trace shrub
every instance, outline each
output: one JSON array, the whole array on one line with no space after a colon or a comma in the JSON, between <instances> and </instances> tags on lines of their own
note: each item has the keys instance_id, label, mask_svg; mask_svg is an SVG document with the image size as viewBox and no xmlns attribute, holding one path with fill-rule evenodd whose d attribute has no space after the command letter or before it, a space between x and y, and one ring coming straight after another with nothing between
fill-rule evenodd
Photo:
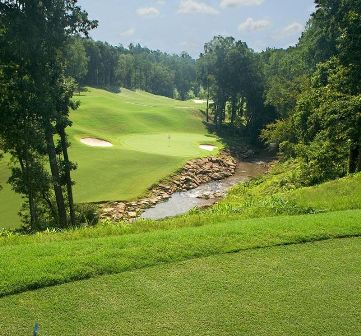
<instances>
[{"instance_id":1,"label":"shrub","mask_svg":"<svg viewBox=\"0 0 361 336\"><path fill-rule=\"evenodd\" d=\"M84 225L91 226L98 224L100 218L99 213L98 206L94 204L79 204L75 206L76 226L80 226Z\"/></svg>"}]
</instances>

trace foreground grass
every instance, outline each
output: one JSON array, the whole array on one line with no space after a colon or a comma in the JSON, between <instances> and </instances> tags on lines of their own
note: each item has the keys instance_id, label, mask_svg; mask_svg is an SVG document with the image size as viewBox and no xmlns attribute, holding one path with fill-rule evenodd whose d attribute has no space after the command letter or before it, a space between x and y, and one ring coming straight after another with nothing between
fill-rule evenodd
<instances>
[{"instance_id":1,"label":"foreground grass","mask_svg":"<svg viewBox=\"0 0 361 336\"><path fill-rule=\"evenodd\" d=\"M361 235L361 210L355 210L314 215L266 218L246 221L239 220L198 227L187 227L171 230L157 230L135 234L125 234L74 240L40 241L35 238L33 244L26 236L23 244L21 237L13 240L1 239L0 255L0 296L12 294L53 285L109 274L122 272L154 265L255 248L298 243L341 237L348 237Z\"/></svg>"},{"instance_id":2,"label":"foreground grass","mask_svg":"<svg viewBox=\"0 0 361 336\"><path fill-rule=\"evenodd\" d=\"M361 297L360 291L361 275L361 238L353 238L306 244L258 249L165 265L53 287L0 299L1 335L30 335L32 326L35 320L40 322L42 335L88 336L93 335L200 335L229 335L260 336L303 335L352 336L361 334L359 317Z\"/></svg>"},{"instance_id":3,"label":"foreground grass","mask_svg":"<svg viewBox=\"0 0 361 336\"><path fill-rule=\"evenodd\" d=\"M207 143L220 145L216 138L210 136L202 122L202 118L198 112L200 106L191 102L183 102L142 92L136 92L125 90L118 94L96 89L90 89L79 97L74 97L82 102L80 109L71 114L73 125L68 132L71 143L70 154L72 160L78 164L78 169L73 176L76 183L74 189L76 202L93 202L113 200L128 200L136 198L142 194L152 185L175 171L191 158L203 156L210 153L200 150L199 145L203 143ZM0 164L0 185L6 186L0 193L0 227L13 228L19 226L20 221L17 215L21 201L6 184L9 174L5 159ZM95 148L84 145L79 141L84 137L91 137L103 139L111 142L114 146L110 148Z\"/></svg>"}]
</instances>

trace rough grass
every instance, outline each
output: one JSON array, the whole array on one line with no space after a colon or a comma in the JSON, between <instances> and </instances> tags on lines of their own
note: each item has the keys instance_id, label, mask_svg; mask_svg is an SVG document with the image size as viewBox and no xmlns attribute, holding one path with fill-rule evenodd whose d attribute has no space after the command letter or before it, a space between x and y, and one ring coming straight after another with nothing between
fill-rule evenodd
<instances>
[{"instance_id":1,"label":"rough grass","mask_svg":"<svg viewBox=\"0 0 361 336\"><path fill-rule=\"evenodd\" d=\"M286 246L246 251L239 253L215 256L160 266L53 287L0 299L1 335L32 335L31 328L35 320L41 324L41 335L89 336L94 335L133 335L231 336L235 335L254 336L306 335L313 336L351 336L361 334L360 314L361 288L361 238L353 238L290 246Z\"/></svg>"},{"instance_id":2,"label":"rough grass","mask_svg":"<svg viewBox=\"0 0 361 336\"><path fill-rule=\"evenodd\" d=\"M143 267L218 254L234 252L247 249L328 239L361 235L361 210L356 210L315 215L309 215L290 217L279 217L242 221L233 221L198 227L187 227L171 230L155 230L143 233L114 235L95 238L78 239L72 240L40 241L35 237L33 244L28 237L23 243L21 238L13 240L2 239L0 266L0 296L12 294L43 287L109 274L122 272Z\"/></svg>"},{"instance_id":3,"label":"rough grass","mask_svg":"<svg viewBox=\"0 0 361 336\"><path fill-rule=\"evenodd\" d=\"M74 97L80 100L81 108L70 115L74 125L68 132L72 145L70 151L71 159L78 164L78 169L73 176L76 182L75 189L75 202L93 202L113 200L128 200L136 198L142 194L152 185L181 167L188 159L210 154L198 148L203 143L219 144L216 138L209 136L198 111L199 105L189 102L183 102L142 92L136 92L125 90L118 94L96 89L90 89L79 97ZM0 227L13 228L19 225L19 219L17 215L20 204L20 200L7 185L0 193ZM103 139L111 142L114 146L110 148L95 148L84 145L79 140L84 137L91 137ZM9 174L4 160L0 164L0 184L4 186Z\"/></svg>"},{"instance_id":4,"label":"rough grass","mask_svg":"<svg viewBox=\"0 0 361 336\"><path fill-rule=\"evenodd\" d=\"M357 174L318 185L313 187L301 188L294 182L292 177L295 167L278 164L267 174L257 179L245 184L240 184L231 190L228 196L202 215L210 217L214 216L230 218L254 218L270 216L309 214L342 210L361 209L361 174Z\"/></svg>"},{"instance_id":5,"label":"rough grass","mask_svg":"<svg viewBox=\"0 0 361 336\"><path fill-rule=\"evenodd\" d=\"M356 174L337 180L328 182L315 187L304 188L296 190L289 197L296 203L303 207L310 207L322 211L334 211L348 209L361 209L361 174Z\"/></svg>"}]
</instances>

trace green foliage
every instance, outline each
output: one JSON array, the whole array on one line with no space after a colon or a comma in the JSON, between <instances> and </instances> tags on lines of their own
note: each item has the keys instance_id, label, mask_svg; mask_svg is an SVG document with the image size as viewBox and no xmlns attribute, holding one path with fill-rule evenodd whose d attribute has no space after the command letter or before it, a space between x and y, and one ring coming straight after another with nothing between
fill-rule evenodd
<instances>
[{"instance_id":1,"label":"green foliage","mask_svg":"<svg viewBox=\"0 0 361 336\"><path fill-rule=\"evenodd\" d=\"M98 206L94 204L89 204L85 203L87 204L80 204L76 205L75 209L76 219L76 225L79 226L85 225L89 226L93 226L97 224L98 224L99 220L100 219Z\"/></svg>"},{"instance_id":2,"label":"green foliage","mask_svg":"<svg viewBox=\"0 0 361 336\"><path fill-rule=\"evenodd\" d=\"M267 51L263 56L266 61L267 86L266 101L277 110L279 120L266 127L262 134L267 143L279 145L281 155L284 159L297 158L300 163L303 183L311 185L359 171L361 171L361 99L360 72L361 66L359 54L361 39L361 1L316 0L317 9L297 46L286 51Z\"/></svg>"},{"instance_id":3,"label":"green foliage","mask_svg":"<svg viewBox=\"0 0 361 336\"><path fill-rule=\"evenodd\" d=\"M88 71L88 67L89 59L86 52L84 45L80 39L72 39L69 43L65 51L66 67L66 74L75 79L79 84L83 84L86 75Z\"/></svg>"},{"instance_id":4,"label":"green foliage","mask_svg":"<svg viewBox=\"0 0 361 336\"><path fill-rule=\"evenodd\" d=\"M187 100L187 93L192 89L199 91L196 81L196 73L195 60L185 52L180 55L171 55L158 51L153 51L138 44L136 45L130 44L128 48L124 48L123 46L115 47L103 42L88 40L82 40L89 62L88 70L84 79L83 83L87 85L105 88L118 87L120 86L132 90L140 89L155 94L183 100ZM175 97L174 92L180 94Z\"/></svg>"},{"instance_id":5,"label":"green foliage","mask_svg":"<svg viewBox=\"0 0 361 336\"><path fill-rule=\"evenodd\" d=\"M97 22L88 20L87 13L81 10L76 1L68 0L64 1L56 0L25 4L17 1L7 0L1 3L0 25L2 28L0 38L2 49L0 56L0 84L1 88L0 103L0 136L3 150L12 157L12 175L9 180L14 190L25 198L29 214L27 224L33 230L39 229L45 208L53 218L53 222L62 227L67 226L67 213L62 186L66 186L66 192L70 221L74 222L71 170L75 167L69 159L66 128L70 126L69 110L79 107L71 99L75 89L74 82L65 76L65 53L73 36L79 34L87 35L88 31L96 26ZM53 194L56 201L56 207L50 200ZM81 57L74 57L78 62ZM55 144L58 137L59 145ZM79 63L79 69L83 68Z\"/></svg>"},{"instance_id":6,"label":"green foliage","mask_svg":"<svg viewBox=\"0 0 361 336\"><path fill-rule=\"evenodd\" d=\"M215 36L213 40L205 44L204 51L197 62L198 76L203 87L207 88L207 98L209 91L212 101L213 121L218 127L228 122L234 127L239 126L240 129L246 128L246 134L253 140L257 139L260 129L263 127L268 116L264 113L263 94L263 78L260 70L260 61L258 56L242 41L236 41L231 37ZM238 122L242 119L243 123Z\"/></svg>"}]
</instances>

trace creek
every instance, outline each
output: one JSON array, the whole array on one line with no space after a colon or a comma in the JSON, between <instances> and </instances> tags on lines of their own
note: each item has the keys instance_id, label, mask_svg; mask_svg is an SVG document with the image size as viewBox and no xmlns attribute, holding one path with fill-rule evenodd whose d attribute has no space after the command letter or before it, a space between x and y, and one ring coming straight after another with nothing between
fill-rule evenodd
<instances>
[{"instance_id":1,"label":"creek","mask_svg":"<svg viewBox=\"0 0 361 336\"><path fill-rule=\"evenodd\" d=\"M222 180L209 182L202 185L194 189L182 192L175 192L167 201L158 204L152 208L145 210L139 218L157 220L184 214L194 208L199 208L211 206L226 196L227 192L234 186L242 182L248 181L252 178L257 177L263 174L267 171L268 167L267 163L263 161L252 161L248 162L238 162L235 174Z\"/></svg>"}]
</instances>

